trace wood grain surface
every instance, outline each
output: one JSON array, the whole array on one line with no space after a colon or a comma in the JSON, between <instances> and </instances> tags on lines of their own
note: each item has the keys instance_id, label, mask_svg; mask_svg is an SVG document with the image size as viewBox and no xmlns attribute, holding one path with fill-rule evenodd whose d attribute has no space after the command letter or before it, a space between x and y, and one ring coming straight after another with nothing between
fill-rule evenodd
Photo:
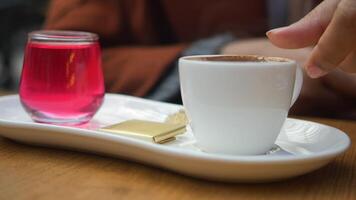
<instances>
[{"instance_id":1,"label":"wood grain surface","mask_svg":"<svg viewBox=\"0 0 356 200\"><path fill-rule=\"evenodd\" d=\"M160 169L129 161L85 153L31 146L18 143L0 137L0 200L25 199L146 199L238 199L248 200L259 199L287 200L291 199L306 200L318 199L323 200L356 200L356 148L353 144L347 152L325 167L309 174L280 182L257 184L239 184L215 182L197 179ZM310 120L334 126L348 133L352 142L356 144L356 123L352 121L326 119L308 118Z\"/></svg>"}]
</instances>

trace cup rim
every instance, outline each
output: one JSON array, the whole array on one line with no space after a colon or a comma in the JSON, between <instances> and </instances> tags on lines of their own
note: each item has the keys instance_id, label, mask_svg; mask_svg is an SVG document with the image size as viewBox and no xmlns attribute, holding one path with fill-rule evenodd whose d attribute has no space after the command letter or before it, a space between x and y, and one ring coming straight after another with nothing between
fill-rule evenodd
<instances>
[{"instance_id":1,"label":"cup rim","mask_svg":"<svg viewBox=\"0 0 356 200\"><path fill-rule=\"evenodd\" d=\"M225 65L247 64L254 64L258 63L258 65L268 65L272 63L273 64L291 64L296 63L296 61L288 58L271 56L265 56L249 54L214 54L212 55L202 55L184 56L179 58L179 61L189 62L196 63L203 63L207 64L222 63ZM214 60L194 59L197 58L217 58L219 57L239 57L247 60L243 61L223 60ZM257 59L258 62L250 61L251 58Z\"/></svg>"},{"instance_id":2,"label":"cup rim","mask_svg":"<svg viewBox=\"0 0 356 200\"><path fill-rule=\"evenodd\" d=\"M98 35L94 33L81 31L61 30L40 30L36 31L33 31L29 33L28 34L28 39L32 41L39 42L45 42L58 43L56 42L63 43L82 43L95 42L99 39Z\"/></svg>"}]
</instances>

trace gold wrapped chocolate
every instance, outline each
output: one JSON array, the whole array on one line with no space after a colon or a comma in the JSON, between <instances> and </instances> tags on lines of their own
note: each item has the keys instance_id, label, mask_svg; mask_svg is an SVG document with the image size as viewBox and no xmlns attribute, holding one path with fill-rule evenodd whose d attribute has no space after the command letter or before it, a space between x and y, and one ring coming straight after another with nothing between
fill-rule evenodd
<instances>
[{"instance_id":1,"label":"gold wrapped chocolate","mask_svg":"<svg viewBox=\"0 0 356 200\"><path fill-rule=\"evenodd\" d=\"M138 120L129 120L123 122L105 127L100 129L101 130L107 132L133 137L157 143L163 143L174 140L176 135L184 133L186 131L185 124L175 124L155 122L150 121Z\"/></svg>"}]
</instances>

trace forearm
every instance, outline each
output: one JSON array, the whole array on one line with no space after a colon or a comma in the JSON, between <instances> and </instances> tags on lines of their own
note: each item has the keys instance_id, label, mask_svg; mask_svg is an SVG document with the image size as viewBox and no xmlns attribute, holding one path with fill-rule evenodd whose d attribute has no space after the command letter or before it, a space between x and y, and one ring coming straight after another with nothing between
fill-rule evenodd
<instances>
[{"instance_id":1,"label":"forearm","mask_svg":"<svg viewBox=\"0 0 356 200\"><path fill-rule=\"evenodd\" d=\"M52 0L50 3L47 14L46 20L44 25L44 29L65 30L76 30L93 32L98 34L102 39L107 40L111 39L117 35L121 28L121 23L119 7L119 2L114 0Z\"/></svg>"},{"instance_id":2,"label":"forearm","mask_svg":"<svg viewBox=\"0 0 356 200\"><path fill-rule=\"evenodd\" d=\"M136 96L145 96L153 88L170 66L170 65L178 56L186 46L185 44L174 44L176 45L145 47L120 47L104 49L103 52L103 69L105 80L106 90L109 92L123 93Z\"/></svg>"}]
</instances>

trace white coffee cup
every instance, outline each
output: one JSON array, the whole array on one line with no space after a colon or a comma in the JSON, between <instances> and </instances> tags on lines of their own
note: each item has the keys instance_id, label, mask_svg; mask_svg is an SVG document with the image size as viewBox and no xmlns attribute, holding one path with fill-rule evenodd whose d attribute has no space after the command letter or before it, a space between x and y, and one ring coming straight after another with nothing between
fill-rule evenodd
<instances>
[{"instance_id":1,"label":"white coffee cup","mask_svg":"<svg viewBox=\"0 0 356 200\"><path fill-rule=\"evenodd\" d=\"M183 57L179 59L179 73L183 103L187 113L193 133L196 139L198 147L207 152L242 155L251 155L264 154L272 148L287 116L289 109L299 96L303 79L301 70L293 60L284 58L247 55L200 55Z\"/></svg>"}]
</instances>

